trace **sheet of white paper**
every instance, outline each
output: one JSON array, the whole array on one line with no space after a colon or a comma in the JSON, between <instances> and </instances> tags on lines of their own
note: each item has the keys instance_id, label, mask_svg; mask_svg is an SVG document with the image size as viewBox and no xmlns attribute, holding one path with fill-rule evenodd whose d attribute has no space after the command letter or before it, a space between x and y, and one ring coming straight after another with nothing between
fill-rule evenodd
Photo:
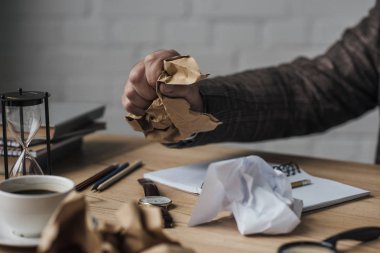
<instances>
[{"instance_id":1,"label":"sheet of white paper","mask_svg":"<svg viewBox=\"0 0 380 253\"><path fill-rule=\"evenodd\" d=\"M204 181L209 163L203 163L201 164L197 164L184 166L161 170L153 172L145 173L144 177L152 180L159 183L164 184L177 189L188 192L197 194L201 193L203 181Z\"/></svg>"},{"instance_id":2,"label":"sheet of white paper","mask_svg":"<svg viewBox=\"0 0 380 253\"><path fill-rule=\"evenodd\" d=\"M293 197L303 201L303 212L325 207L366 196L367 196L371 193L366 190L331 180L313 176L301 169L300 171L288 177L291 182L293 182L304 179L309 179L313 184L292 189ZM209 163L188 165L165 169L153 172L145 173L144 177L180 190L196 194L200 194L202 190L202 185L206 175Z\"/></svg>"},{"instance_id":3,"label":"sheet of white paper","mask_svg":"<svg viewBox=\"0 0 380 253\"><path fill-rule=\"evenodd\" d=\"M296 174L289 177L292 182L297 181L304 179L308 179L313 183L307 186L299 187L293 189L293 197L299 199L303 200L304 204L303 212L310 211L316 209L325 207L340 203L369 195L370 193L369 191L331 180L313 176L312 176L301 169L301 172Z\"/></svg>"}]
</instances>

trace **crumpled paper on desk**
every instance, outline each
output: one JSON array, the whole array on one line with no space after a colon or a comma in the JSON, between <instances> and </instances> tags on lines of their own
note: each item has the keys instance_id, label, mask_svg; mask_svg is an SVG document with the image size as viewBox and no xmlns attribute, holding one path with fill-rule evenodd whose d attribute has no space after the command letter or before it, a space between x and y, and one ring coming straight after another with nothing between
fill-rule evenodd
<instances>
[{"instance_id":1,"label":"crumpled paper on desk","mask_svg":"<svg viewBox=\"0 0 380 253\"><path fill-rule=\"evenodd\" d=\"M215 129L221 122L213 116L209 114L192 111L189 104L185 99L179 98L170 98L163 95L159 90L160 83L164 83L170 85L196 85L195 83L206 78L208 76L201 74L199 67L195 60L190 56L177 56L164 60L164 70L157 81L156 90L158 98L154 100L147 110L145 116L136 116L132 114L127 115L126 118L134 130L139 131L144 133L147 139L164 143L171 143L186 139L194 133L211 131Z\"/></svg>"},{"instance_id":2,"label":"crumpled paper on desk","mask_svg":"<svg viewBox=\"0 0 380 253\"><path fill-rule=\"evenodd\" d=\"M56 210L42 234L41 242L38 247L38 253L115 253L124 252L133 253L137 252L146 253L193 253L191 249L184 248L178 243L166 237L162 231L162 219L160 210L155 207L141 207L134 203L125 204L116 212L117 224L101 222L97 221L87 213L87 205L84 195L76 193L71 193Z\"/></svg>"},{"instance_id":3,"label":"crumpled paper on desk","mask_svg":"<svg viewBox=\"0 0 380 253\"><path fill-rule=\"evenodd\" d=\"M239 232L244 235L259 233L270 234L279 234L291 232L299 223L303 205L301 200L293 199L291 185L284 173L274 169L262 159L258 155L239 158L213 163L209 165L205 181L202 188L202 192L194 208L189 222L189 226L195 226L212 220L220 211L231 211L236 221Z\"/></svg>"}]
</instances>

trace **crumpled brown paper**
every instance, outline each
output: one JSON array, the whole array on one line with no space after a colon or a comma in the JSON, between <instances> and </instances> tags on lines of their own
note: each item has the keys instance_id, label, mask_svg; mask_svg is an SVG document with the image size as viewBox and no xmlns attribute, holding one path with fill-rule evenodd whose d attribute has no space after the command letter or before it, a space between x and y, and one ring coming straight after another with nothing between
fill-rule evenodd
<instances>
[{"instance_id":1,"label":"crumpled brown paper","mask_svg":"<svg viewBox=\"0 0 380 253\"><path fill-rule=\"evenodd\" d=\"M156 90L158 98L152 102L145 115L141 117L129 114L126 118L134 130L139 131L144 133L147 139L164 143L171 143L186 139L194 133L211 131L215 129L221 122L213 116L209 114L192 111L189 104L185 99L179 98L169 98L160 93L158 84L163 83L171 85L196 85L195 83L208 77L200 73L199 67L195 60L190 56L177 56L164 60L164 70L157 81Z\"/></svg>"},{"instance_id":2,"label":"crumpled brown paper","mask_svg":"<svg viewBox=\"0 0 380 253\"><path fill-rule=\"evenodd\" d=\"M97 221L89 216L87 212L87 204L83 195L73 192L60 205L50 219L48 224L42 234L41 241L38 247L38 252L42 253L117 253L122 252L135 253L139 252L144 253L192 253L192 250L184 248L177 242L173 241L164 235L162 231L162 219L160 209L153 207L141 207L134 203L129 203L122 206L116 213L118 223L114 224Z\"/></svg>"}]
</instances>

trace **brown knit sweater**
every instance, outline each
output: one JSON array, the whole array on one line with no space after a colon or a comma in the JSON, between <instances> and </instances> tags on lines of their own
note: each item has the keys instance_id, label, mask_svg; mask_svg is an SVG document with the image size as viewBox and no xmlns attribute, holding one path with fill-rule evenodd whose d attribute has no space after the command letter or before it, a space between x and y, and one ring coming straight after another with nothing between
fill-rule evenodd
<instances>
[{"instance_id":1,"label":"brown knit sweater","mask_svg":"<svg viewBox=\"0 0 380 253\"><path fill-rule=\"evenodd\" d=\"M210 143L227 141L240 142L248 142L309 134L322 131L357 117L379 105L379 24L380 0L378 0L375 6L363 20L353 28L346 30L341 39L329 48L327 52L313 59L299 58L290 63L274 67L246 71L231 75L205 80L200 83L200 89L205 105L206 110L224 123L213 131L205 133L199 133L192 141L184 142L176 147L186 147ZM380 149L378 148L376 162L380 163Z\"/></svg>"}]
</instances>

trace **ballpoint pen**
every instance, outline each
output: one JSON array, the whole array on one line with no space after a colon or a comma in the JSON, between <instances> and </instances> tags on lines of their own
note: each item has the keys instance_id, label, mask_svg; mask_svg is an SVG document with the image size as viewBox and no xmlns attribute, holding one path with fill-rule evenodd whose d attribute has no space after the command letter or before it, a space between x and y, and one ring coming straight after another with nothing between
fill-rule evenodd
<instances>
[{"instance_id":1,"label":"ballpoint pen","mask_svg":"<svg viewBox=\"0 0 380 253\"><path fill-rule=\"evenodd\" d=\"M311 180L309 179L304 179L302 180L291 182L291 187L294 188L300 187L302 186L309 185L311 184Z\"/></svg>"},{"instance_id":2,"label":"ballpoint pen","mask_svg":"<svg viewBox=\"0 0 380 253\"><path fill-rule=\"evenodd\" d=\"M89 186L97 181L109 173L117 167L117 165L116 164L112 164L94 175L79 183L75 186L75 188L77 191L81 191L85 189Z\"/></svg>"},{"instance_id":3,"label":"ballpoint pen","mask_svg":"<svg viewBox=\"0 0 380 253\"><path fill-rule=\"evenodd\" d=\"M101 184L97 187L97 191L102 191L109 187L127 175L131 173L137 169L142 165L142 161L140 160L139 160L135 162L130 166L121 172L110 178Z\"/></svg>"},{"instance_id":4,"label":"ballpoint pen","mask_svg":"<svg viewBox=\"0 0 380 253\"><path fill-rule=\"evenodd\" d=\"M97 191L98 186L104 182L108 179L117 174L129 166L129 163L128 162L121 164L117 165L117 167L108 174L103 177L97 181L95 183L91 189L93 191Z\"/></svg>"}]
</instances>

